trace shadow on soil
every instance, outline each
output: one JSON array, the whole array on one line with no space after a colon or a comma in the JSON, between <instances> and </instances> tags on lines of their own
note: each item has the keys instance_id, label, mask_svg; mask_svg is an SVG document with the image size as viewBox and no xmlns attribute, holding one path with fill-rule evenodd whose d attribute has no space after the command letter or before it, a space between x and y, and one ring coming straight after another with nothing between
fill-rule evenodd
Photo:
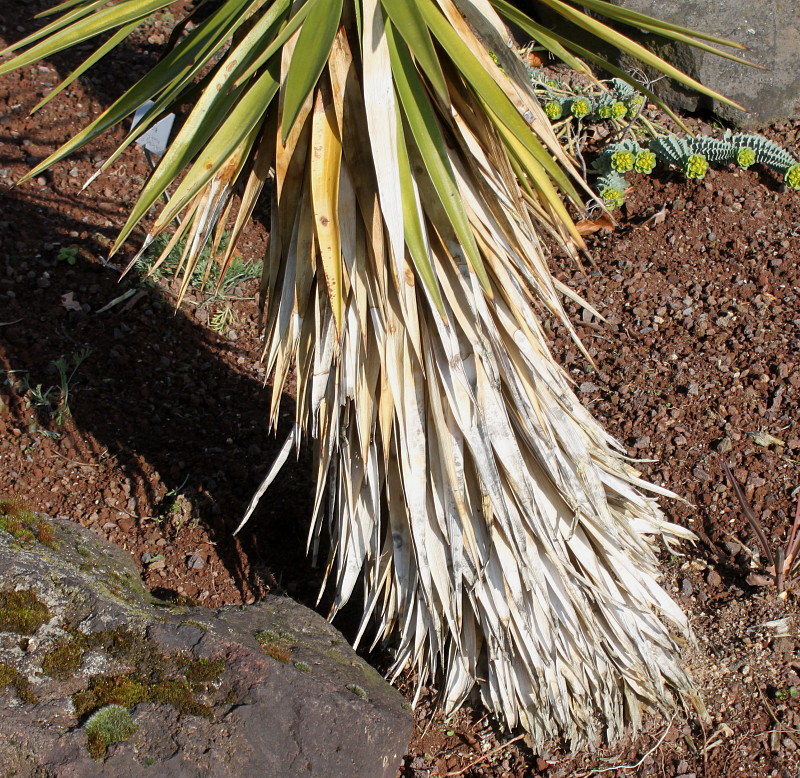
<instances>
[{"instance_id":1,"label":"shadow on soil","mask_svg":"<svg viewBox=\"0 0 800 778\"><path fill-rule=\"evenodd\" d=\"M154 513L169 511L169 501L182 494L192 503L192 520L202 522L242 592L257 591L265 573L273 591L283 590L309 605L315 602L320 576L306 558L305 546L313 492L307 455L288 463L237 540L231 534L289 430L295 407L290 397L282 398L282 418L276 435L267 430L270 391L252 374L260 349L250 336L248 344L227 342L180 310L176 313L171 301L133 275L120 280L118 270L81 257L105 255L123 220L100 199L82 194L80 216L66 217L75 207L63 208L66 195L53 190L48 173L42 183L0 193L0 296L0 322L22 321L0 328L0 370L24 371L31 386L59 383L53 361L90 348L92 354L81 364L72 383L69 405L73 416L61 430L50 422L49 429L67 436L74 458L112 456L135 485L140 520L145 505ZM81 84L101 106L107 106L158 60L164 46L144 40L132 45L125 41L100 65L81 78ZM23 9L0 8L0 32L8 41L20 39L51 19L33 20L33 15L54 5L52 0L27 0ZM95 44L53 55L47 62L63 78L83 61ZM146 291L131 308L121 304L102 314L96 311L135 285ZM9 136L0 140L19 149L28 143L55 148L45 123L33 141ZM80 252L73 264L58 258L58 246L77 246ZM91 311L67 311L61 299L68 292ZM14 413L18 420L28 421L30 413L19 400ZM153 489L154 479L168 489L166 498ZM80 151L71 160L85 159L87 152ZM237 359L250 367L236 371ZM100 444L101 451L84 450ZM224 362L225 351L234 358ZM26 158L28 166L39 159Z\"/></svg>"},{"instance_id":2,"label":"shadow on soil","mask_svg":"<svg viewBox=\"0 0 800 778\"><path fill-rule=\"evenodd\" d=\"M60 427L39 413L41 428L66 437L67 450L78 463L113 456L134 485L138 516L163 514L177 494L192 502L191 518L206 526L219 554L242 590L258 590L253 570L267 570L278 586L304 601L315 599L318 576L305 557L305 545L312 495L307 456L285 467L238 540L231 534L292 424L294 401L284 396L278 435L268 434L267 420L270 391L251 374L260 349L252 337L244 344L228 342L174 307L171 301L133 275L120 280L118 270L79 256L73 265L57 258L57 245L81 243L84 250L95 255L105 250L91 239L78 242L71 236L88 226L40 204L28 202L22 192L12 191L0 195L4 226L0 263L0 320L8 323L0 329L0 370L15 371L32 386L57 386L60 378L52 363L62 356L69 360L83 349L92 351L71 380L69 406L73 417ZM96 311L134 286L145 291L129 310L121 303L103 314ZM31 412L20 398L12 409L18 423L30 424ZM91 307L91 312L65 309L61 296L71 292L73 300ZM167 489L166 497L153 490L154 475ZM234 366L244 356L250 375ZM89 504L104 494L85 495ZM226 351L234 358L225 362Z\"/></svg>"}]
</instances>

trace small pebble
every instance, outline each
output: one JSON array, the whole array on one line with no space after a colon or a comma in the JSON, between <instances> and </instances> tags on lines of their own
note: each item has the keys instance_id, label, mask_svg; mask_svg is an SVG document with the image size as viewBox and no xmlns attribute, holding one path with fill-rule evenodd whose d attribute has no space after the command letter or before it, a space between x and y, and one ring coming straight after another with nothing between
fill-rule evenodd
<instances>
[{"instance_id":1,"label":"small pebble","mask_svg":"<svg viewBox=\"0 0 800 778\"><path fill-rule=\"evenodd\" d=\"M719 453L724 454L729 452L733 449L731 438L726 436L717 441L714 445L715 450Z\"/></svg>"}]
</instances>

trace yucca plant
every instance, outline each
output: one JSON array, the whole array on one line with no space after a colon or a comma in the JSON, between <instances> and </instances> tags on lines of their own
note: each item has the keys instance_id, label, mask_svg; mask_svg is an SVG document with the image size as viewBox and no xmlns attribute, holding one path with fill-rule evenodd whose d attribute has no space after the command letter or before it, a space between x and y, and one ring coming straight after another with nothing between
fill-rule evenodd
<instances>
[{"instance_id":1,"label":"yucca plant","mask_svg":"<svg viewBox=\"0 0 800 778\"><path fill-rule=\"evenodd\" d=\"M305 434L313 440L317 487L308 543L315 554L326 516L332 541L326 577L335 590L334 614L363 583L365 629L395 650L394 676L410 665L420 685L435 677L447 711L458 707L477 684L484 702L508 727L523 726L537 743L558 735L576 747L603 731L611 739L639 718L641 705L666 710L694 695L671 633L688 633L687 619L656 583L658 571L649 536L679 541L692 535L664 520L648 486L574 395L569 379L550 356L541 320L552 316L575 336L560 301L577 296L551 276L546 254L551 241L574 253L583 246L568 209L580 211L583 183L558 143L512 48L503 19L511 21L566 64L587 73L585 59L634 84L630 77L592 51L544 28L503 0L220 0L196 26L179 25L160 63L75 137L28 174L34 177L152 100L154 104L104 167L167 111L189 105L181 128L145 186L114 248L118 251L167 189L172 197L149 228L149 241L182 219L164 253L184 238L183 278L188 280L201 249L230 229L232 238L218 260L226 266L269 178L272 232L261 285L266 308L265 357L273 382L272 423L277 422L280 397L291 369L298 375L295 426L262 486L262 492ZM113 33L54 93L119 44L169 0L68 0L47 13L57 19L6 50L19 53L0 67L2 74L102 34ZM563 0L538 0L600 41L618 47L706 94L714 94L597 19L596 15L707 49L727 43L596 0L581 0L592 16Z\"/></svg>"}]
</instances>

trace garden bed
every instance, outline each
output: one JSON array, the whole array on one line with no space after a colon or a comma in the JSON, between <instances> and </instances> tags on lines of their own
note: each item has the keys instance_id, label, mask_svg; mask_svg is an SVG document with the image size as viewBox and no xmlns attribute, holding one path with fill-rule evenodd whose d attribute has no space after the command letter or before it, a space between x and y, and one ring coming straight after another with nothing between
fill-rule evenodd
<instances>
[{"instance_id":1,"label":"garden bed","mask_svg":"<svg viewBox=\"0 0 800 778\"><path fill-rule=\"evenodd\" d=\"M570 312L595 362L594 370L557 327L551 333L554 350L592 412L640 463L645 477L676 492L686 502L661 500L670 519L695 531L700 541L680 556L663 553L664 584L690 616L698 641L685 654L712 717L709 722L648 719L641 735L615 747L568 757L556 748L539 754L495 729L481 708L467 708L448 723L432 713L434 688L418 707L418 730L402 776L668 776L796 776L800 760L800 651L795 592L780 599L753 555L762 554L720 465L728 461L774 549L785 543L793 519L800 473L800 194L786 190L775 174L731 169L711 171L705 180L642 179L628 197L616 228L589 236L594 261L580 268L554 257L553 270L606 317L604 323L573 307ZM120 130L38 178L0 195L0 497L19 497L31 508L82 523L126 549L138 563L146 585L159 596L213 606L253 602L267 592L285 593L313 606L321 579L304 554L312 496L307 457L284 469L241 536L231 534L285 435L267 430L269 391L264 385L255 280L244 280L221 297L193 290L176 314L170 277L147 282L137 272L120 278L129 253L105 262L108 248L149 169L140 148L133 147L85 193L78 190L121 137ZM81 127L155 58L171 20L159 16L130 47L31 118L27 111L77 63L69 54L0 79L0 183L4 189ZM240 248L246 260L260 260L266 241L263 213ZM27 22L11 9L0 12L0 38L19 38ZM784 124L765 133L790 151L797 151L800 126ZM283 398L284 427L292 423L292 398Z\"/></svg>"}]
</instances>

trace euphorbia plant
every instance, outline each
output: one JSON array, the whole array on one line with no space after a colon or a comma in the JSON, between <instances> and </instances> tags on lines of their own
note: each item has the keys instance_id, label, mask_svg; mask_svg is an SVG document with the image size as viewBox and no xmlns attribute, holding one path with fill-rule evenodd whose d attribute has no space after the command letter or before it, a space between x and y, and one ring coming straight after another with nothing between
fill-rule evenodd
<instances>
[{"instance_id":1,"label":"euphorbia plant","mask_svg":"<svg viewBox=\"0 0 800 778\"><path fill-rule=\"evenodd\" d=\"M218 260L226 266L261 194L271 197L271 234L262 283L266 313L265 357L273 382L273 423L288 374L297 371L296 424L263 487L307 434L313 442L318 485L308 542L315 553L324 516L332 538L327 578L335 590L334 614L363 583L365 629L395 649L394 676L411 664L420 682L437 676L443 704L451 711L477 686L486 705L509 726L523 725L538 743L557 735L578 746L602 728L612 738L639 716L640 704L670 710L674 693L693 695L668 626L686 633L686 618L656 583L657 565L648 537L687 538L690 532L665 522L649 489L573 393L569 380L550 355L540 320L554 316L572 333L560 300L576 296L549 273L545 237L574 253L583 246L569 213L580 208L585 186L561 148L510 44L503 18L510 20L568 65L587 73L586 59L633 83L632 79L593 52L541 26L504 0L220 0L195 27L179 26L160 62L81 132L28 175L37 175L152 100L154 104L106 165L167 111L189 105L183 124L143 190L115 246L118 251L166 190L172 195L148 229L152 239L181 218L172 240L186 238L185 279L204 245L216 246L227 225L233 235ZM7 72L104 33L111 33L87 64L105 55L169 0L67 0L46 14L56 20L6 51L23 51L0 68ZM724 42L596 0L581 0L591 17L566 0L537 0L601 41L618 47L707 94L714 94L597 19L596 15L702 47Z\"/></svg>"}]
</instances>

